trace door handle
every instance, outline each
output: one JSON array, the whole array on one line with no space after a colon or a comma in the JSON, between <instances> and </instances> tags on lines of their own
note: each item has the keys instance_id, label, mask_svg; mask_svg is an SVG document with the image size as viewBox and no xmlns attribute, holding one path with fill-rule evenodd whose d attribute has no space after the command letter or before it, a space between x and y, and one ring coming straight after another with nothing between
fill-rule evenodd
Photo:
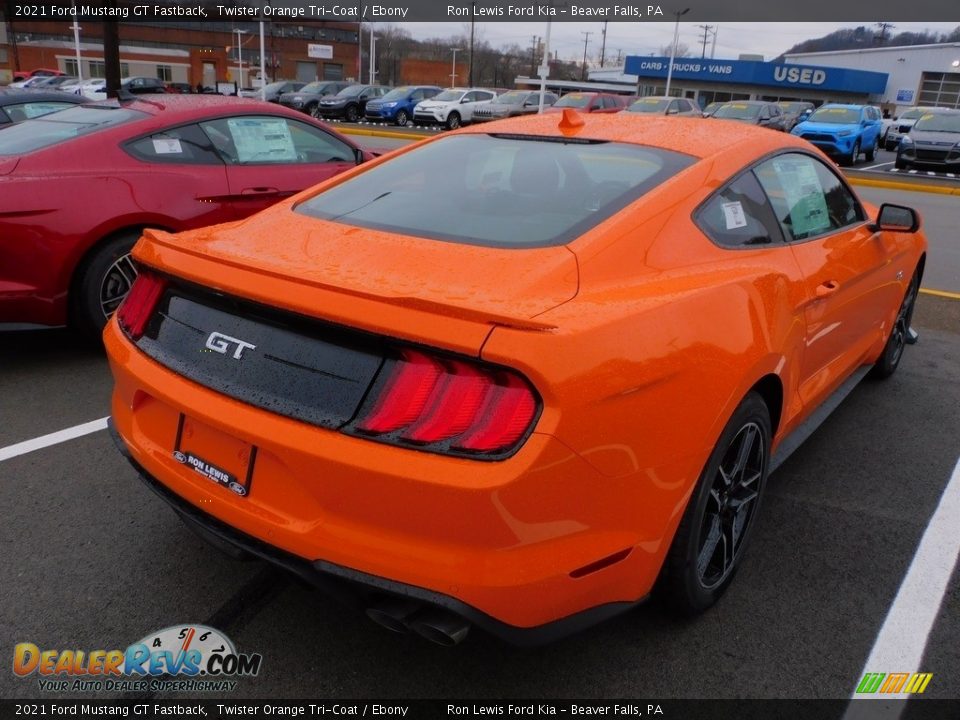
<instances>
[{"instance_id":1,"label":"door handle","mask_svg":"<svg viewBox=\"0 0 960 720\"><path fill-rule=\"evenodd\" d=\"M254 187L241 190L241 195L274 195L279 193L278 188L272 187Z\"/></svg>"},{"instance_id":2,"label":"door handle","mask_svg":"<svg viewBox=\"0 0 960 720\"><path fill-rule=\"evenodd\" d=\"M836 280L828 280L819 285L816 289L815 293L817 298L824 298L834 293L839 289L840 285Z\"/></svg>"}]
</instances>

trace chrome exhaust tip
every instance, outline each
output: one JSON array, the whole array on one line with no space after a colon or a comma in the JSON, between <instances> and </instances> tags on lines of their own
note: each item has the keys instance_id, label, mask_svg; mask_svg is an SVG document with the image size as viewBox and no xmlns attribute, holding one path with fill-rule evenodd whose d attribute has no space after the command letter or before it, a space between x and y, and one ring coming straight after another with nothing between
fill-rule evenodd
<instances>
[{"instance_id":1,"label":"chrome exhaust tip","mask_svg":"<svg viewBox=\"0 0 960 720\"><path fill-rule=\"evenodd\" d=\"M409 621L409 628L432 643L447 647L452 647L461 643L468 633L470 628L470 623L454 614L439 608L424 609Z\"/></svg>"},{"instance_id":2,"label":"chrome exhaust tip","mask_svg":"<svg viewBox=\"0 0 960 720\"><path fill-rule=\"evenodd\" d=\"M365 612L370 619L379 625L393 632L400 633L406 633L409 629L408 620L422 608L421 604L413 600L389 597L367 608Z\"/></svg>"}]
</instances>

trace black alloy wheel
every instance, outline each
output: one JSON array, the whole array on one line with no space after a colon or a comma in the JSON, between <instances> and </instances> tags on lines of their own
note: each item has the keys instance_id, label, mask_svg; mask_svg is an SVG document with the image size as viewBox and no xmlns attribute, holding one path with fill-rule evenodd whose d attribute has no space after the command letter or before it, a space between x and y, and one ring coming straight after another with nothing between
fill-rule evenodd
<instances>
[{"instance_id":1,"label":"black alloy wheel","mask_svg":"<svg viewBox=\"0 0 960 720\"><path fill-rule=\"evenodd\" d=\"M767 405L758 393L752 391L741 402L726 425L702 473L681 520L655 589L671 610L683 615L693 615L708 609L721 597L738 570L755 525L768 473L771 438L771 422Z\"/></svg>"}]
</instances>

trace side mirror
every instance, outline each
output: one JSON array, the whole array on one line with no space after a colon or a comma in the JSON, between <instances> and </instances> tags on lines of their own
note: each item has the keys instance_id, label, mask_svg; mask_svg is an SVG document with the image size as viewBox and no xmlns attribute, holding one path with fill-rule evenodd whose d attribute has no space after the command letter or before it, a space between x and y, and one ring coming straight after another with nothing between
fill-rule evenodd
<instances>
[{"instance_id":1,"label":"side mirror","mask_svg":"<svg viewBox=\"0 0 960 720\"><path fill-rule=\"evenodd\" d=\"M871 224L869 228L872 232L885 231L915 233L920 227L920 218L916 211L908 207L885 203L880 208L876 223Z\"/></svg>"},{"instance_id":2,"label":"side mirror","mask_svg":"<svg viewBox=\"0 0 960 720\"><path fill-rule=\"evenodd\" d=\"M360 148L353 148L353 152L355 160L355 164L358 165L362 164L367 159L365 155L364 150Z\"/></svg>"},{"instance_id":3,"label":"side mirror","mask_svg":"<svg viewBox=\"0 0 960 720\"><path fill-rule=\"evenodd\" d=\"M666 115L674 115L678 114L678 110L674 108L673 108L666 110Z\"/></svg>"}]
</instances>

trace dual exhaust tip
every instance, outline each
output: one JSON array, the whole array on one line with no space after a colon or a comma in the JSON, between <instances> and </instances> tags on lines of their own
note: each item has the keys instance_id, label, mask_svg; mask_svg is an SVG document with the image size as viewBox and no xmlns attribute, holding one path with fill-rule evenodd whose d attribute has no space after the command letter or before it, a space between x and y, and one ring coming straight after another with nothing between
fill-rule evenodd
<instances>
[{"instance_id":1,"label":"dual exhaust tip","mask_svg":"<svg viewBox=\"0 0 960 720\"><path fill-rule=\"evenodd\" d=\"M402 633L413 631L430 642L447 647L458 645L468 635L470 623L456 615L442 608L427 606L409 598L384 598L366 609L367 616L376 623L393 632Z\"/></svg>"}]
</instances>

